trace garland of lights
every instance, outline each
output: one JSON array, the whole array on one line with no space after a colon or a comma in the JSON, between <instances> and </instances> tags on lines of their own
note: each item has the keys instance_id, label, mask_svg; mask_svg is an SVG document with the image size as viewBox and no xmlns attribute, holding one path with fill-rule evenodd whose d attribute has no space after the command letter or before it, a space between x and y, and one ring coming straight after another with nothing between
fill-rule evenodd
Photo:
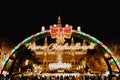
<instances>
[{"instance_id":1,"label":"garland of lights","mask_svg":"<svg viewBox=\"0 0 120 80\"><path fill-rule=\"evenodd\" d=\"M6 55L4 60L3 61L0 66L0 73L2 73L3 68L4 70L5 65L9 59L10 56L15 53L16 50L23 45L27 45L25 44L30 41L32 39L45 34L47 32L49 32L49 30L46 30L42 31L32 35L33 36L28 37L25 39L12 49L12 51ZM115 62L119 68L120 70L120 64L116 57L114 56L112 51L107 48L108 47L104 45L104 44L94 37L90 36L90 35L80 31L73 30L72 32L74 32L79 35L82 35L87 38L93 41L93 42L98 44L108 52L114 60Z\"/></svg>"}]
</instances>

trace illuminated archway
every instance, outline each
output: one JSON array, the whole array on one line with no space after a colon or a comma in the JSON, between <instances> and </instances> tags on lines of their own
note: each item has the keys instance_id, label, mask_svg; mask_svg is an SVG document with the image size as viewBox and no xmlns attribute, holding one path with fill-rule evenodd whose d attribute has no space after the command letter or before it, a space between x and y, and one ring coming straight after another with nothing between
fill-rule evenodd
<instances>
[{"instance_id":1,"label":"illuminated archway","mask_svg":"<svg viewBox=\"0 0 120 80\"><path fill-rule=\"evenodd\" d=\"M23 45L24 45L29 42L36 38L41 37L50 36L49 30L45 30L47 31L42 31L32 35L29 37L28 37L21 42L16 46L15 46L9 54L7 54L4 60L5 61L3 61L1 66L2 66L0 70L1 74L6 64L9 59L9 58L13 53L14 55L14 52L18 49ZM104 44L94 37L90 35L80 31L72 30L72 31L73 34L77 34L79 39L82 35L82 38L88 39L88 40L97 44L101 46L104 50L110 54L112 58L115 62L116 63L118 68L120 69L120 64L118 60L116 60L118 59L114 57L116 56L114 56L112 51L108 48L106 48L108 47L104 45Z\"/></svg>"},{"instance_id":2,"label":"illuminated archway","mask_svg":"<svg viewBox=\"0 0 120 80\"><path fill-rule=\"evenodd\" d=\"M40 39L41 38L43 38L47 36L50 36L54 38L58 38L60 39L57 39L61 41L60 43L62 43L62 42L61 40L65 41L64 40L64 38L71 38L69 37L74 36L78 38L87 40L88 42L92 42L98 45L99 46L109 54L115 63L120 73L120 64L116 57L114 56L112 51L100 41L94 37L81 31L80 32L80 28L79 26L77 30L72 30L72 26L66 25L63 29L60 21L60 18L58 18L58 24L53 26L50 26L50 30L45 30L44 26L43 28L42 26L42 31L32 35L28 37L21 42L11 50L11 52L6 55L5 58L0 66L0 73L2 73L4 68L5 68L6 65L10 57L22 46L27 44L28 43L34 42Z\"/></svg>"}]
</instances>

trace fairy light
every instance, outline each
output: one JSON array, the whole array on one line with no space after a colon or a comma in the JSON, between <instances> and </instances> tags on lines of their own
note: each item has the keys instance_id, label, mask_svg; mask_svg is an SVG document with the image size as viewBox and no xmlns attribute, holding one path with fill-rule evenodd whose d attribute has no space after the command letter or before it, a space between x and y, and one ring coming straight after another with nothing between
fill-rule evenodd
<instances>
[{"instance_id":1,"label":"fairy light","mask_svg":"<svg viewBox=\"0 0 120 80\"><path fill-rule=\"evenodd\" d=\"M25 65L28 65L29 61L30 60L26 60L25 63Z\"/></svg>"},{"instance_id":2,"label":"fairy light","mask_svg":"<svg viewBox=\"0 0 120 80\"><path fill-rule=\"evenodd\" d=\"M81 31L81 27L79 25L77 28L77 31Z\"/></svg>"},{"instance_id":3,"label":"fairy light","mask_svg":"<svg viewBox=\"0 0 120 80\"><path fill-rule=\"evenodd\" d=\"M41 31L45 31L45 27L43 25L41 28Z\"/></svg>"}]
</instances>

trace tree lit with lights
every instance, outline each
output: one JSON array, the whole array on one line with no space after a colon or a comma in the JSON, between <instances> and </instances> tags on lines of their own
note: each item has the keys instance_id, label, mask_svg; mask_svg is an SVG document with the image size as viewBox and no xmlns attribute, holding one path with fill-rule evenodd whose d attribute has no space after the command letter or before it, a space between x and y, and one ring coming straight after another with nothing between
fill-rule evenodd
<instances>
[{"instance_id":1,"label":"tree lit with lights","mask_svg":"<svg viewBox=\"0 0 120 80\"><path fill-rule=\"evenodd\" d=\"M0 66L1 64L5 58L12 49L13 48L13 44L10 40L6 38L2 38L1 40L0 38ZM5 69L9 69L10 65L11 67L12 62L10 62L9 64L8 62L8 67Z\"/></svg>"}]
</instances>

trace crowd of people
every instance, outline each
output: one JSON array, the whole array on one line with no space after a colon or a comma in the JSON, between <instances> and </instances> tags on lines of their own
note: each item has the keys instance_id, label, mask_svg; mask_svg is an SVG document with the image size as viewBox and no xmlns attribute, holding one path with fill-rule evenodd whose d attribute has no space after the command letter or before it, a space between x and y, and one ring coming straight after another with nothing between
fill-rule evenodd
<instances>
[{"instance_id":1,"label":"crowd of people","mask_svg":"<svg viewBox=\"0 0 120 80\"><path fill-rule=\"evenodd\" d=\"M54 75L50 76L37 76L39 75L36 76L32 75L26 76L20 75L22 76L16 75L12 76L14 75L9 75L3 76L5 75L0 75L0 80L109 80L109 77L101 76L76 76L72 75L66 76L61 75L59 76L52 76ZM113 77L112 80L120 80L120 77Z\"/></svg>"}]
</instances>

